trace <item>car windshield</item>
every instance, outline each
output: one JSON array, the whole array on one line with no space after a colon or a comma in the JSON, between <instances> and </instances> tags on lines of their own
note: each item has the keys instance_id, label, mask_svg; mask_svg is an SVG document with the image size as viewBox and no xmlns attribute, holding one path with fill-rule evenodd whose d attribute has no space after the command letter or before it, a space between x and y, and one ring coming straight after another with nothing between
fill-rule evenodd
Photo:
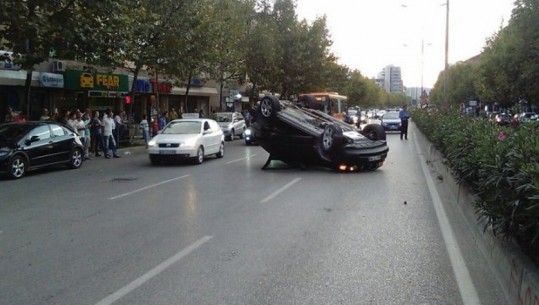
<instances>
[{"instance_id":1,"label":"car windshield","mask_svg":"<svg viewBox=\"0 0 539 305\"><path fill-rule=\"evenodd\" d=\"M213 119L218 122L231 122L232 120L232 113L216 113L215 115L214 113Z\"/></svg>"},{"instance_id":2,"label":"car windshield","mask_svg":"<svg viewBox=\"0 0 539 305\"><path fill-rule=\"evenodd\" d=\"M397 112L388 112L383 115L383 119L399 119L399 113Z\"/></svg>"},{"instance_id":3,"label":"car windshield","mask_svg":"<svg viewBox=\"0 0 539 305\"><path fill-rule=\"evenodd\" d=\"M12 142L17 141L22 137L27 134L32 127L32 126L25 124L3 124L5 125L0 125L0 141L7 142Z\"/></svg>"},{"instance_id":4,"label":"car windshield","mask_svg":"<svg viewBox=\"0 0 539 305\"><path fill-rule=\"evenodd\" d=\"M201 122L195 121L174 121L170 123L162 130L161 134L199 134L201 130Z\"/></svg>"}]
</instances>

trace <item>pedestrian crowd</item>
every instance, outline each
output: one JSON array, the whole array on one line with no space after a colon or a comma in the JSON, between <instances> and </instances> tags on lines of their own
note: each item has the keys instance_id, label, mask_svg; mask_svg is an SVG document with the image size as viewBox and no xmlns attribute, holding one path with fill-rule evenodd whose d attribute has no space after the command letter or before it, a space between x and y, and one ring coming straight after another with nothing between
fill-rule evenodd
<instances>
[{"instance_id":1,"label":"pedestrian crowd","mask_svg":"<svg viewBox=\"0 0 539 305\"><path fill-rule=\"evenodd\" d=\"M84 160L90 160L90 152L94 157L119 158L118 149L120 139L124 136L129 136L128 118L125 111L114 113L109 107L102 115L98 109L92 111L88 108L83 111L78 109L59 111L56 107L51 113L47 108L43 108L41 112L40 121L54 121L65 124L78 135L84 147ZM151 137L157 135L159 131L165 127L168 122L182 117L182 112L171 107L170 111L165 111L159 115L154 115L150 117L144 113L139 123L138 128L146 144L150 141ZM3 122L19 122L27 120L26 114L24 110L16 114L11 107L8 107ZM204 113L202 109L195 109L194 112L198 113L199 117L205 117ZM248 125L250 122L250 114L246 111L246 119Z\"/></svg>"},{"instance_id":2,"label":"pedestrian crowd","mask_svg":"<svg viewBox=\"0 0 539 305\"><path fill-rule=\"evenodd\" d=\"M78 109L68 110L64 110L62 114L56 108L51 115L47 108L43 108L39 120L42 121L55 121L63 124L67 126L75 133L79 136L84 148L84 160L90 160L90 152L95 157L116 158L120 158L118 151L118 146L121 134L127 131L127 117L125 111L121 111L114 115L112 109L107 109L102 117L98 110L91 111L89 108L82 111ZM27 121L26 114L24 110L15 115L11 107L8 107L3 121L4 123L13 122L22 122Z\"/></svg>"}]
</instances>

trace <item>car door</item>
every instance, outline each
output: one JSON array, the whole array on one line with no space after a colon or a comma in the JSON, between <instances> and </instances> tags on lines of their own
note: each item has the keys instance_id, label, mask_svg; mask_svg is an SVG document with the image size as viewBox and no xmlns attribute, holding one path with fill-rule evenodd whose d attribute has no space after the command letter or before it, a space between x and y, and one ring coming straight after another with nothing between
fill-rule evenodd
<instances>
[{"instance_id":1,"label":"car door","mask_svg":"<svg viewBox=\"0 0 539 305\"><path fill-rule=\"evenodd\" d=\"M215 145L212 140L212 130L208 120L204 120L202 124L202 135L201 139L202 144L205 148L205 155L208 155L214 153L215 149Z\"/></svg>"},{"instance_id":2,"label":"car door","mask_svg":"<svg viewBox=\"0 0 539 305\"><path fill-rule=\"evenodd\" d=\"M209 153L216 153L219 151L221 142L223 139L223 134L220 126L215 122L210 120L211 121L208 121L209 128L210 126L211 133L207 134L208 137L208 141L212 144L208 144L211 146L211 152Z\"/></svg>"},{"instance_id":3,"label":"car door","mask_svg":"<svg viewBox=\"0 0 539 305\"><path fill-rule=\"evenodd\" d=\"M73 145L74 137L76 137L75 133L63 127L58 124L50 124L52 135L53 154L52 161L54 163L64 162L69 160L71 155L71 150Z\"/></svg>"},{"instance_id":4,"label":"car door","mask_svg":"<svg viewBox=\"0 0 539 305\"><path fill-rule=\"evenodd\" d=\"M30 167L36 167L45 165L51 163L54 155L52 139L51 138L51 130L47 124L43 124L37 126L30 131L22 140L21 146L23 147L23 150L28 157L30 161Z\"/></svg>"}]
</instances>

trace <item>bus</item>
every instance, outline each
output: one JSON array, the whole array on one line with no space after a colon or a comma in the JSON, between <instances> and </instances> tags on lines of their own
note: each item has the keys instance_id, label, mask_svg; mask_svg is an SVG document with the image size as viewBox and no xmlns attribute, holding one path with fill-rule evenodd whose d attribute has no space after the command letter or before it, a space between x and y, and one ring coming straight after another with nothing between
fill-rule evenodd
<instances>
[{"instance_id":1,"label":"bus","mask_svg":"<svg viewBox=\"0 0 539 305\"><path fill-rule=\"evenodd\" d=\"M347 96L341 95L335 92L315 92L302 94L299 96L306 95L310 95L315 97L317 102L317 109L326 113L340 120L345 119L343 114L347 109Z\"/></svg>"}]
</instances>

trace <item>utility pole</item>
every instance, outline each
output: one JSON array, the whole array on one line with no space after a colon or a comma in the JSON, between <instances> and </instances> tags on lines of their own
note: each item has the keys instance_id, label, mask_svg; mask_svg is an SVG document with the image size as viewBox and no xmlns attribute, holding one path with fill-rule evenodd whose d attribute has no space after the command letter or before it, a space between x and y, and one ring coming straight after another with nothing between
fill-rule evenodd
<instances>
[{"instance_id":1,"label":"utility pole","mask_svg":"<svg viewBox=\"0 0 539 305\"><path fill-rule=\"evenodd\" d=\"M445 43L445 58L444 79L444 107L447 108L448 106L447 85L448 87L448 72L449 68L448 63L448 59L449 37L449 0L446 0L446 22Z\"/></svg>"}]
</instances>

